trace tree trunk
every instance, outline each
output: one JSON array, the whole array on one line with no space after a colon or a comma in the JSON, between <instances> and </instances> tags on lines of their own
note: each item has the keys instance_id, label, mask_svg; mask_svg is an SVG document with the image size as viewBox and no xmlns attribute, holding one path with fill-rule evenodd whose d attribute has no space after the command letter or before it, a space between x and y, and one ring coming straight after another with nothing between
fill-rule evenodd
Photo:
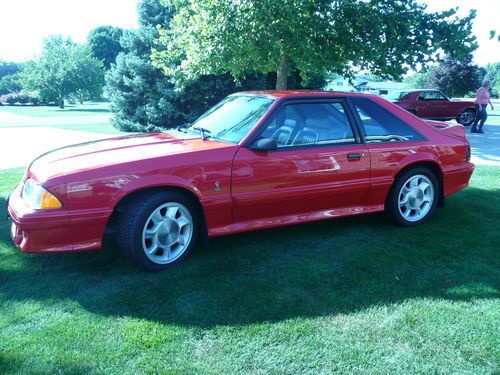
<instances>
[{"instance_id":1,"label":"tree trunk","mask_svg":"<svg viewBox=\"0 0 500 375\"><path fill-rule=\"evenodd\" d=\"M64 109L64 98L62 94L61 93L59 100L59 107L60 109Z\"/></svg>"},{"instance_id":2,"label":"tree trunk","mask_svg":"<svg viewBox=\"0 0 500 375\"><path fill-rule=\"evenodd\" d=\"M287 88L288 73L289 67L289 58L286 56L282 56L281 66L280 67L277 72L276 90L286 90Z\"/></svg>"}]
</instances>

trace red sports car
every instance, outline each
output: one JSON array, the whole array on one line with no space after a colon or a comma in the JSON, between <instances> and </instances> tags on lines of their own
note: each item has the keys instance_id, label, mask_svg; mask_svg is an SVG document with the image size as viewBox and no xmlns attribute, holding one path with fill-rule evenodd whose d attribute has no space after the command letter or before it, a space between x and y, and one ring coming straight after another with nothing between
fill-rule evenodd
<instances>
[{"instance_id":1,"label":"red sports car","mask_svg":"<svg viewBox=\"0 0 500 375\"><path fill-rule=\"evenodd\" d=\"M413 90L397 92L387 98L410 112L421 118L446 121L454 119L459 123L465 126L469 126L473 123L475 116L475 104L471 101L453 101L446 97L443 93L438 90Z\"/></svg>"},{"instance_id":2,"label":"red sports car","mask_svg":"<svg viewBox=\"0 0 500 375\"><path fill-rule=\"evenodd\" d=\"M421 120L382 98L359 94L300 91L239 92L228 97L199 118L194 124L161 133L133 135L74 145L48 152L33 161L8 201L8 213L12 221L12 239L24 252L39 253L92 250L100 248L105 233L114 233L119 248L125 257L146 270L158 271L182 260L192 251L198 241L214 236L339 217L384 211L400 226L412 226L426 221L446 197L466 187L474 168L470 161L470 149L463 126Z\"/></svg>"}]
</instances>

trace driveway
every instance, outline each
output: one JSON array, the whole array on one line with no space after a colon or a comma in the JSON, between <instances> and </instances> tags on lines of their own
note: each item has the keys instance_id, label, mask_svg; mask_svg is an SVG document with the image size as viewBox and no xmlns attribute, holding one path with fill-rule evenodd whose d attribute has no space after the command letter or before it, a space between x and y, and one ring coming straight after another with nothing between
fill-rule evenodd
<instances>
[{"instance_id":1,"label":"driveway","mask_svg":"<svg viewBox=\"0 0 500 375\"><path fill-rule=\"evenodd\" d=\"M8 127L0 128L0 170L19 167L26 167L33 159L41 154L50 150L72 144L112 137L113 135L107 134L68 130L37 126L35 127Z\"/></svg>"},{"instance_id":2,"label":"driveway","mask_svg":"<svg viewBox=\"0 0 500 375\"><path fill-rule=\"evenodd\" d=\"M488 120L484 126L485 134L471 134L470 129L467 129L467 137L471 145L471 153L472 151L471 161L476 164L481 165L487 165L500 166L500 117L497 114L498 124L491 123L495 121L494 116L489 116ZM489 117L493 117L492 121Z\"/></svg>"}]
</instances>

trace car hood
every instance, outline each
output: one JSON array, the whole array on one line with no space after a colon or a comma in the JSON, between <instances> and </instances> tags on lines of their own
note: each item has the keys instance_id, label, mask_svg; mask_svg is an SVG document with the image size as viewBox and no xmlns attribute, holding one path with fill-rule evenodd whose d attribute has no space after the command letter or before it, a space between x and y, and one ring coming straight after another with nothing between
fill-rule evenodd
<instances>
[{"instance_id":1,"label":"car hood","mask_svg":"<svg viewBox=\"0 0 500 375\"><path fill-rule=\"evenodd\" d=\"M32 162L29 168L30 174L34 175L41 181L75 172L143 160L199 151L229 147L233 147L236 145L219 142L211 139L204 140L199 137L190 137L187 133L185 138L178 138L172 135L164 133L148 133L146 134L137 134L105 139L72 145L53 150L41 155Z\"/></svg>"}]
</instances>

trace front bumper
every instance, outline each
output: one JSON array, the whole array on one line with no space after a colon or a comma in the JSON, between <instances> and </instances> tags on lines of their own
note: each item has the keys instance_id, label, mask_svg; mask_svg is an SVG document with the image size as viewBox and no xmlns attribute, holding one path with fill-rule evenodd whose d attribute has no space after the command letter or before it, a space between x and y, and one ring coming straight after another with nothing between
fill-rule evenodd
<instances>
[{"instance_id":1,"label":"front bumper","mask_svg":"<svg viewBox=\"0 0 500 375\"><path fill-rule=\"evenodd\" d=\"M19 189L15 189L6 199L6 205L7 215L11 221L11 237L14 244L24 252L31 253L40 253L69 251L73 250L70 227L67 212L63 209L41 211L33 210L25 204L20 195Z\"/></svg>"}]
</instances>

